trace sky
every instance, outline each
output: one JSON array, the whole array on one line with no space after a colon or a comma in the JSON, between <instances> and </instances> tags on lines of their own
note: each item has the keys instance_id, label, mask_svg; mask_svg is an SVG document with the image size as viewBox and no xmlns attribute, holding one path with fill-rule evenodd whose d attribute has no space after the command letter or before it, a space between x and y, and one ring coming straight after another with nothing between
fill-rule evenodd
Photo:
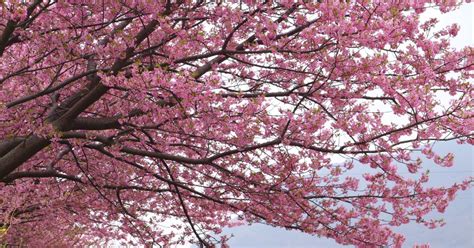
<instances>
[{"instance_id":1,"label":"sky","mask_svg":"<svg viewBox=\"0 0 474 248\"><path fill-rule=\"evenodd\" d=\"M406 239L404 247L411 247L415 244L422 244L429 243L432 248L442 248L446 247L459 248L464 248L474 247L474 227L473 223L474 209L474 189L458 193L456 199L452 202L443 215L432 215L432 217L442 217L446 222L445 226L435 229L430 229L415 223L399 227L395 230L405 235ZM224 234L233 235L229 242L231 248L245 248L270 247L274 248L283 247L303 248L308 247L326 247L331 248L344 247L329 239L313 236L296 231L289 231L282 228L277 228L259 224L248 226L242 226L226 229ZM450 152L455 154L454 166L450 168L443 168L430 161L424 163L425 168L430 168L431 186L450 185L474 175L474 147L469 145L459 145L454 142L447 142L434 145L434 150L442 154ZM458 23L462 29L452 43L454 47L461 48L467 45L474 45L474 3L464 4L456 11L441 15L434 9L426 12L422 18L430 18L435 17L439 19L438 27L443 27L453 23Z\"/></svg>"}]
</instances>

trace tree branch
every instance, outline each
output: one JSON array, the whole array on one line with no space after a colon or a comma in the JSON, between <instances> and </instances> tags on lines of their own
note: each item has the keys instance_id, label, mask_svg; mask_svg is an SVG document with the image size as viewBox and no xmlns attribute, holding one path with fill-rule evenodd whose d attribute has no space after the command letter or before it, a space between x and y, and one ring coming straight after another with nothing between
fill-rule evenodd
<instances>
[{"instance_id":1,"label":"tree branch","mask_svg":"<svg viewBox=\"0 0 474 248\"><path fill-rule=\"evenodd\" d=\"M0 142L0 158L6 154L11 150L14 148L23 141L25 140L25 138L15 137L13 138L4 140Z\"/></svg>"},{"instance_id":2,"label":"tree branch","mask_svg":"<svg viewBox=\"0 0 474 248\"><path fill-rule=\"evenodd\" d=\"M2 179L13 171L35 154L50 144L50 140L35 135L31 135L25 140L19 144L2 157L0 159L0 179Z\"/></svg>"},{"instance_id":3,"label":"tree branch","mask_svg":"<svg viewBox=\"0 0 474 248\"><path fill-rule=\"evenodd\" d=\"M12 173L5 177L1 179L0 180L2 182L6 183L10 183L14 181L15 180L23 178L47 178L52 177L61 178L81 183L83 183L81 179L75 176L59 173L55 170L49 169L50 170L38 171L28 171L16 172Z\"/></svg>"},{"instance_id":4,"label":"tree branch","mask_svg":"<svg viewBox=\"0 0 474 248\"><path fill-rule=\"evenodd\" d=\"M5 28L1 36L0 37L0 57L2 56L8 44L9 40L15 29L16 23L15 21L9 20L7 23Z\"/></svg>"},{"instance_id":5,"label":"tree branch","mask_svg":"<svg viewBox=\"0 0 474 248\"><path fill-rule=\"evenodd\" d=\"M121 127L120 123L119 122L119 117L118 116L116 117L106 117L102 118L84 117L78 117L71 122L67 130L98 130L117 129Z\"/></svg>"}]
</instances>

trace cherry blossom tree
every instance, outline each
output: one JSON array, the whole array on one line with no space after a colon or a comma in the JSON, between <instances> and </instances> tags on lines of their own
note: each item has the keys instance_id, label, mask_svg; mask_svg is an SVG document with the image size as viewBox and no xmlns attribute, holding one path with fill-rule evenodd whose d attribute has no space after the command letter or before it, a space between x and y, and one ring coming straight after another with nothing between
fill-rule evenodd
<instances>
[{"instance_id":1,"label":"cherry blossom tree","mask_svg":"<svg viewBox=\"0 0 474 248\"><path fill-rule=\"evenodd\" d=\"M0 242L4 245L65 246L99 246L111 241L132 245L171 246L192 243L205 247L224 245L228 237L218 235L223 228L244 223L262 223L331 238L340 243L362 247L401 246L405 238L391 228L414 221L432 228L443 224L425 216L433 211L443 212L458 190L469 189L471 179L443 187L428 187L429 172L412 151L419 151L441 166L453 166L453 156L434 153L431 148L434 142L452 140L473 145L474 118L472 82L474 65L474 47L455 50L449 43L459 30L456 24L433 31L436 20L420 21L420 15L428 8L438 8L443 12L451 11L463 2L438 0L400 1L188 1L105 1L6 0L0 2ZM354 168L363 168L368 172L360 176L350 175Z\"/></svg>"}]
</instances>

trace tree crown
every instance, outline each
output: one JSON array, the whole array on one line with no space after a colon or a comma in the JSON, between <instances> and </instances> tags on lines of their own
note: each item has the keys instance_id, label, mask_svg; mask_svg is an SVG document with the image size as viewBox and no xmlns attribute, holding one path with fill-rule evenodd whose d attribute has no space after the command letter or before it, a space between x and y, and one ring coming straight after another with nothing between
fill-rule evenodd
<instances>
[{"instance_id":1,"label":"tree crown","mask_svg":"<svg viewBox=\"0 0 474 248\"><path fill-rule=\"evenodd\" d=\"M451 47L450 40L460 30L456 24L434 32L435 18L421 23L420 14L430 7L438 7L444 13L457 7L457 1L51 1L26 1L13 0L0 3L0 195L0 243L10 244L69 245L99 245L111 240L147 245L175 245L193 241L207 247L226 241L213 238L224 227L244 223L259 222L332 238L341 243L365 247L389 245L400 247L405 239L390 228L414 221L434 228L442 222L424 218L433 210L443 212L458 190L468 188L470 179L451 186L434 188L426 186L429 174L411 152L417 149L441 166L453 166L453 154L442 156L433 152L430 145L436 141L455 140L473 145L474 118L472 85L474 53L473 46L458 50ZM368 172L361 177L350 176L354 166L367 167ZM174 220L172 227L162 228L161 223ZM415 175L406 177L405 170Z\"/></svg>"}]
</instances>

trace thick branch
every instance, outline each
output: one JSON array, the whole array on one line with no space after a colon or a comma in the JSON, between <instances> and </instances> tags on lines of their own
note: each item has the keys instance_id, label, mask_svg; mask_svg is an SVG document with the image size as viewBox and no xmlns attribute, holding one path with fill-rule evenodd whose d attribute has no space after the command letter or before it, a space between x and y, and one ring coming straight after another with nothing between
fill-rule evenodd
<instances>
[{"instance_id":1,"label":"thick branch","mask_svg":"<svg viewBox=\"0 0 474 248\"><path fill-rule=\"evenodd\" d=\"M47 139L34 135L32 135L24 141L19 144L12 150L2 157L0 159L0 179L2 179L12 172L19 166L26 161L35 154L44 148L49 145L50 141Z\"/></svg>"},{"instance_id":2,"label":"thick branch","mask_svg":"<svg viewBox=\"0 0 474 248\"><path fill-rule=\"evenodd\" d=\"M25 140L25 138L21 138L15 137L14 138L8 139L5 140L0 142L0 157L4 156L6 154L11 150L14 148L23 141Z\"/></svg>"},{"instance_id":3,"label":"thick branch","mask_svg":"<svg viewBox=\"0 0 474 248\"><path fill-rule=\"evenodd\" d=\"M1 36L0 37L0 57L2 56L8 44L8 42L15 29L16 23L15 21L9 20L7 23L5 28Z\"/></svg>"},{"instance_id":4,"label":"thick branch","mask_svg":"<svg viewBox=\"0 0 474 248\"><path fill-rule=\"evenodd\" d=\"M71 175L63 174L56 172L58 171L52 170L45 170L43 171L25 171L12 173L5 177L0 180L2 182L6 183L10 183L15 180L23 178L48 178L52 177L61 178L81 183L83 183L81 179Z\"/></svg>"},{"instance_id":5,"label":"thick branch","mask_svg":"<svg viewBox=\"0 0 474 248\"><path fill-rule=\"evenodd\" d=\"M121 126L118 120L120 118L118 117L107 117L101 118L83 117L79 117L72 121L72 122L69 126L69 130L98 130L117 129Z\"/></svg>"},{"instance_id":6,"label":"thick branch","mask_svg":"<svg viewBox=\"0 0 474 248\"><path fill-rule=\"evenodd\" d=\"M70 126L75 118L86 109L102 97L107 91L108 87L100 83L90 91L84 97L79 100L65 113L58 119L52 123L55 128L59 130L66 130L70 129Z\"/></svg>"}]
</instances>

